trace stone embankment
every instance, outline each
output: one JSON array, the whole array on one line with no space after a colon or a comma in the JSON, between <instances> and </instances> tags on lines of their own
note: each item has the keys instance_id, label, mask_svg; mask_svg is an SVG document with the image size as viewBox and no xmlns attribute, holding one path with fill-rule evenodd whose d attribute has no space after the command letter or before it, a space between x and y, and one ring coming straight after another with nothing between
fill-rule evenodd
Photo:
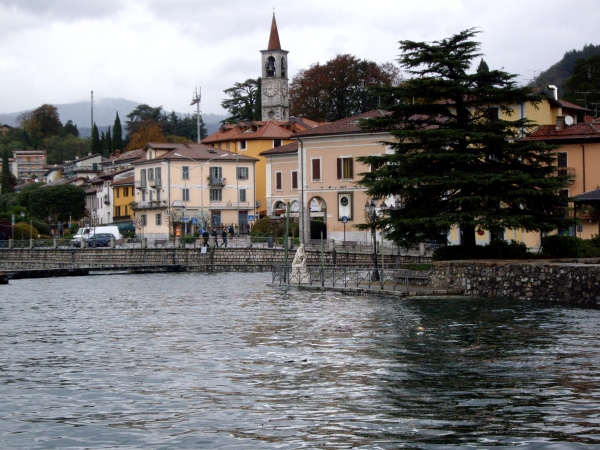
<instances>
[{"instance_id":1,"label":"stone embankment","mask_svg":"<svg viewBox=\"0 0 600 450\"><path fill-rule=\"evenodd\" d=\"M492 298L521 299L578 303L583 304L600 304L600 260L545 261L537 261L453 261L432 263L431 284L432 288L462 288L465 295Z\"/></svg>"}]
</instances>

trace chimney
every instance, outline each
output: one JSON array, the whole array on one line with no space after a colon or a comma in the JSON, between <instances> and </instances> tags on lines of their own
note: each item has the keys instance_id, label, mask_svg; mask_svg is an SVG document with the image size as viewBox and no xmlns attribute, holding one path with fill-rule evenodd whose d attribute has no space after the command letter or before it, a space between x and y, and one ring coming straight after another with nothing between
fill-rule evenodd
<instances>
[{"instance_id":1,"label":"chimney","mask_svg":"<svg viewBox=\"0 0 600 450\"><path fill-rule=\"evenodd\" d=\"M560 131L564 130L565 124L565 117L563 116L557 116L556 119L556 131Z\"/></svg>"},{"instance_id":2,"label":"chimney","mask_svg":"<svg viewBox=\"0 0 600 450\"><path fill-rule=\"evenodd\" d=\"M549 85L548 88L549 89L552 91L553 91L553 95L555 100L558 100L558 90L557 86L553 85Z\"/></svg>"}]
</instances>

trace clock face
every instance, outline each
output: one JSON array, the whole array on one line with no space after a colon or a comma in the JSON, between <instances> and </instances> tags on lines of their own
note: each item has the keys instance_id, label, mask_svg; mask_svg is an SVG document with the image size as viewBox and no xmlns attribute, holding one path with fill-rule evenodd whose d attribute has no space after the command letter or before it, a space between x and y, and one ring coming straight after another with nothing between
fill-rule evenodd
<instances>
[{"instance_id":1,"label":"clock face","mask_svg":"<svg viewBox=\"0 0 600 450\"><path fill-rule=\"evenodd\" d=\"M272 97L270 96L274 96L276 93L276 87L274 83L266 83L263 88L266 95Z\"/></svg>"}]
</instances>

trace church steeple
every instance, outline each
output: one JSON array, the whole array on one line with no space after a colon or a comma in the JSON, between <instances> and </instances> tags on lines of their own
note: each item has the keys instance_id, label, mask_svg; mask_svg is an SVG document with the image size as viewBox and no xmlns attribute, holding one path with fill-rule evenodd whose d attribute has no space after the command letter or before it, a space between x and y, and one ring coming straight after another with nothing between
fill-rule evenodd
<instances>
[{"instance_id":1,"label":"church steeple","mask_svg":"<svg viewBox=\"0 0 600 450\"><path fill-rule=\"evenodd\" d=\"M288 70L287 57L288 51L280 49L281 47L275 15L273 15L268 45L267 50L262 50L262 85L261 89L262 111L262 120L276 120L287 121L289 117L288 82Z\"/></svg>"},{"instance_id":2,"label":"church steeple","mask_svg":"<svg viewBox=\"0 0 600 450\"><path fill-rule=\"evenodd\" d=\"M268 50L281 50L281 46L274 12L273 14L270 35L269 37Z\"/></svg>"}]
</instances>

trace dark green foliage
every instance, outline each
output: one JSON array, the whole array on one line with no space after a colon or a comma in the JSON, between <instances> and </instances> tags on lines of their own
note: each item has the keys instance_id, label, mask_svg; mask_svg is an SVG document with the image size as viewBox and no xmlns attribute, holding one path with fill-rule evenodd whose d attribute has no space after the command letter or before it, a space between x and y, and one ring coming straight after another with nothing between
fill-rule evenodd
<instances>
[{"instance_id":1,"label":"dark green foliage","mask_svg":"<svg viewBox=\"0 0 600 450\"><path fill-rule=\"evenodd\" d=\"M12 173L10 171L9 162L9 158L10 154L7 148L3 151L2 168L0 174L0 193L5 194L9 193L14 192L14 186L12 182L14 177L12 177Z\"/></svg>"},{"instance_id":2,"label":"dark green foliage","mask_svg":"<svg viewBox=\"0 0 600 450\"><path fill-rule=\"evenodd\" d=\"M471 247L459 246L446 246L437 248L433 253L432 260L437 261L460 260L491 260L498 259L502 260L513 259L527 259L534 256L528 252L525 244L511 241L496 240L485 246L475 246Z\"/></svg>"},{"instance_id":3,"label":"dark green foliage","mask_svg":"<svg viewBox=\"0 0 600 450\"><path fill-rule=\"evenodd\" d=\"M103 148L102 154L106 157L109 157L113 151L113 141L112 139L110 125L107 130L107 132L104 137Z\"/></svg>"},{"instance_id":4,"label":"dark green foliage","mask_svg":"<svg viewBox=\"0 0 600 450\"><path fill-rule=\"evenodd\" d=\"M279 220L273 220L269 217L263 217L255 222L251 231L251 236L260 237L266 237L270 236L277 237L283 237L285 234L285 219ZM289 237L299 236L299 223L290 221Z\"/></svg>"},{"instance_id":5,"label":"dark green foliage","mask_svg":"<svg viewBox=\"0 0 600 450\"><path fill-rule=\"evenodd\" d=\"M28 210L33 217L44 219L51 217L53 222L67 222L71 216L72 221L78 220L84 217L85 213L85 192L82 187L71 185L60 185L56 186L42 187L36 190L34 195L30 195Z\"/></svg>"},{"instance_id":6,"label":"dark green foliage","mask_svg":"<svg viewBox=\"0 0 600 450\"><path fill-rule=\"evenodd\" d=\"M573 236L550 235L542 238L542 244L541 251L545 256L555 258L577 258L600 257L600 240L597 238L590 240L586 240Z\"/></svg>"},{"instance_id":7,"label":"dark green foliage","mask_svg":"<svg viewBox=\"0 0 600 450\"><path fill-rule=\"evenodd\" d=\"M98 128L95 123L93 125L91 139L91 152L94 154L98 154L102 152L102 147L101 145L99 132Z\"/></svg>"},{"instance_id":8,"label":"dark green foliage","mask_svg":"<svg viewBox=\"0 0 600 450\"><path fill-rule=\"evenodd\" d=\"M80 135L77 125L73 124L72 120L68 120L66 124L64 126L64 131L65 135L69 134L76 137L79 137Z\"/></svg>"},{"instance_id":9,"label":"dark green foliage","mask_svg":"<svg viewBox=\"0 0 600 450\"><path fill-rule=\"evenodd\" d=\"M568 177L554 177L556 158L551 146L541 143L513 139L536 125L527 119L502 120L498 112L514 115L511 106L527 102L535 104L540 100L533 96L531 88L518 86L514 80L515 76L499 70L470 72L472 62L479 57L479 43L471 40L479 33L471 28L449 38L431 43L402 41L400 64L415 77L396 87L379 88L383 98L391 99L384 107L390 115L365 121L364 129L368 131L387 129L398 141L385 143L393 152L386 155L357 158L362 162L378 168L372 172L361 174L364 178L359 183L367 188L368 194L378 199L401 196L403 208L389 210L377 220L378 228L385 230L387 237L402 246L408 246L430 239L435 240L457 225L463 233L462 245L475 247L475 229L480 228L495 231L505 228L550 231L560 227L567 227L574 221L564 216L565 200L558 192L567 186ZM358 228L368 229L370 225L365 223Z\"/></svg>"},{"instance_id":10,"label":"dark green foliage","mask_svg":"<svg viewBox=\"0 0 600 450\"><path fill-rule=\"evenodd\" d=\"M576 62L581 59L588 58L591 56L600 54L600 45L586 44L582 50L576 50L574 49L566 52L561 60L553 65L548 69L540 73L531 84L533 86L542 86L555 85L559 88L559 92L562 92L562 84L573 72Z\"/></svg>"},{"instance_id":11,"label":"dark green foliage","mask_svg":"<svg viewBox=\"0 0 600 450\"><path fill-rule=\"evenodd\" d=\"M122 132L122 128L119 116L117 111L113 127L113 144L112 146L113 150L123 150L124 146Z\"/></svg>"},{"instance_id":12,"label":"dark green foliage","mask_svg":"<svg viewBox=\"0 0 600 450\"><path fill-rule=\"evenodd\" d=\"M595 107L600 99L600 54L577 60L574 66L572 75L564 81L565 94L564 97L568 100L594 110L594 115L597 116L597 109Z\"/></svg>"},{"instance_id":13,"label":"dark green foliage","mask_svg":"<svg viewBox=\"0 0 600 450\"><path fill-rule=\"evenodd\" d=\"M225 109L232 115L223 121L227 123L236 123L245 120L262 120L261 87L261 77L257 79L248 79L242 83L236 82L233 87L229 88L223 91L231 98L222 101L221 106Z\"/></svg>"}]
</instances>

